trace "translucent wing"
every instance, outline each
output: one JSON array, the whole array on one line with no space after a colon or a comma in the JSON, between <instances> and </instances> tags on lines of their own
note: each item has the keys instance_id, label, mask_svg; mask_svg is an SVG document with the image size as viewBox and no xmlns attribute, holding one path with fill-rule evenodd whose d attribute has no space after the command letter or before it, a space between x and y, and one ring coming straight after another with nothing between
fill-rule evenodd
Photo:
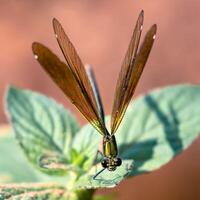
<instances>
[{"instance_id":1,"label":"translucent wing","mask_svg":"<svg viewBox=\"0 0 200 200\"><path fill-rule=\"evenodd\" d=\"M43 45L39 43L36 42L32 44L32 49L36 59L37 59L46 72L47 72L57 85L58 85L71 101L85 117L101 134L104 134L104 128L105 128L101 121L99 117L99 113L92 107L91 102L89 99L87 91L81 87L76 77L72 71L69 66L62 62L60 60L56 55L51 52L48 48Z\"/></svg>"},{"instance_id":2,"label":"translucent wing","mask_svg":"<svg viewBox=\"0 0 200 200\"><path fill-rule=\"evenodd\" d=\"M132 38L122 66L121 70L117 83L116 91L115 94L113 107L111 121L111 134L114 134L119 126L122 120L129 103L134 93L135 89L143 70L147 60L153 44L155 38L156 30L157 29L156 25L153 25L147 33L138 53L137 55L137 51L138 47L142 28L143 18L143 10L140 14L134 30Z\"/></svg>"},{"instance_id":3,"label":"translucent wing","mask_svg":"<svg viewBox=\"0 0 200 200\"><path fill-rule=\"evenodd\" d=\"M94 94L89 80L85 69L83 64L76 51L73 45L64 31L64 30L58 20L54 18L53 21L53 26L56 37L59 45L61 49L69 67L78 83L82 91L84 92L85 96L85 97L95 113L98 113L98 108ZM100 118L99 116L99 120L101 120ZM104 123L102 122L101 122L102 124Z\"/></svg>"}]
</instances>

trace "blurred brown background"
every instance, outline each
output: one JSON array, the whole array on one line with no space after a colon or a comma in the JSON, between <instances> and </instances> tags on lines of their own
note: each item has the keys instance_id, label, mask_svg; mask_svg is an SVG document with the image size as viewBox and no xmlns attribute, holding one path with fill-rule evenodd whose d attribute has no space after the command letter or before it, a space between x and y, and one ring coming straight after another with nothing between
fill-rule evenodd
<instances>
[{"instance_id":1,"label":"blurred brown background","mask_svg":"<svg viewBox=\"0 0 200 200\"><path fill-rule=\"evenodd\" d=\"M144 33L152 23L158 23L158 32L155 44L152 51L144 73L137 89L136 95L143 93L151 89L171 84L187 82L194 83L200 83L200 1L195 0L94 0L36 1L30 1L22 0L20 1L0 1L0 60L1 64L0 69L0 95L2 99L7 85L11 83L24 88L27 88L44 93L53 97L75 112L77 117L82 123L86 123L81 116L71 105L61 92L43 71L33 57L31 50L31 43L34 41L39 41L47 45L63 58L53 34L51 21L54 16L59 19L78 51L84 63L89 63L93 65L99 84L105 108L107 114L111 112L112 103L116 81L120 68L121 63L128 45L137 17L142 8L145 12L145 16ZM178 157L172 162L151 174L136 177L123 182L118 187L108 190L99 190L100 193L118 192L118 199L128 200L132 199L143 200L150 199L161 200L193 200L200 199L200 137L188 150ZM3 123L7 122L3 110L3 105L1 102L0 113L0 122Z\"/></svg>"}]
</instances>

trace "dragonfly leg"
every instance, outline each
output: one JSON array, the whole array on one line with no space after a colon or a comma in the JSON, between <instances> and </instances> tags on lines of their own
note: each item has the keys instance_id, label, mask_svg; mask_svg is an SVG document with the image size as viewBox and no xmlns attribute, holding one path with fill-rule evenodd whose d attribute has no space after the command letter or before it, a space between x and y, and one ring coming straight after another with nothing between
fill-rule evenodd
<instances>
[{"instance_id":1,"label":"dragonfly leg","mask_svg":"<svg viewBox=\"0 0 200 200\"><path fill-rule=\"evenodd\" d=\"M93 164L97 164L99 160L98 157L99 154L101 157L100 161L101 160L103 160L104 156L102 152L98 150L95 157ZM95 178L104 170L100 170L100 172L97 172L97 167L96 165L95 173L97 173L93 176L93 180L95 180Z\"/></svg>"},{"instance_id":2,"label":"dragonfly leg","mask_svg":"<svg viewBox=\"0 0 200 200\"><path fill-rule=\"evenodd\" d=\"M107 168L103 168L93 176L93 180L97 180L99 179L95 179Z\"/></svg>"},{"instance_id":3,"label":"dragonfly leg","mask_svg":"<svg viewBox=\"0 0 200 200\"><path fill-rule=\"evenodd\" d=\"M102 152L98 150L95 157L93 164L94 164L98 163L99 159L98 160L98 155L102 156L101 157L100 161L101 160L105 157L104 156Z\"/></svg>"}]
</instances>

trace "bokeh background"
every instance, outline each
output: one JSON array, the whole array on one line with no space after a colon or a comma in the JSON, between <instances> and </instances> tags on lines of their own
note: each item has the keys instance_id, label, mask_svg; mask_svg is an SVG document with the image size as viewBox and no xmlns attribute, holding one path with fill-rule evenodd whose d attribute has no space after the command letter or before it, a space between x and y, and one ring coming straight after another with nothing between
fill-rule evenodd
<instances>
[{"instance_id":1,"label":"bokeh background","mask_svg":"<svg viewBox=\"0 0 200 200\"><path fill-rule=\"evenodd\" d=\"M39 1L30 0L10 1L5 1L1 0L0 6L0 97L3 98L7 84L14 84L20 87L32 89L53 97L74 112L82 124L86 123L78 112L72 106L62 93L42 70L39 65L33 58L31 50L31 43L34 41L39 41L47 45L63 58L60 50L54 37L51 20L54 16L61 22L79 53L84 63L90 63L94 68L100 88L105 108L107 115L111 112L113 97L117 78L124 55L126 50L138 15L142 8L145 12L145 16L144 33L155 22L158 26L158 32L156 40L145 70L136 91L136 95L147 92L151 89L163 86L180 83L200 83L200 1L196 0L79 0L51 1L47 0ZM97 192L107 194L111 192L117 192L118 199L125 200L135 199L140 200L152 199L155 200L195 200L200 199L200 137L191 147L173 161L160 169L150 174L136 177L125 181L115 188L107 190L100 190ZM3 109L3 103L0 104L0 121L3 125L7 122Z\"/></svg>"}]
</instances>

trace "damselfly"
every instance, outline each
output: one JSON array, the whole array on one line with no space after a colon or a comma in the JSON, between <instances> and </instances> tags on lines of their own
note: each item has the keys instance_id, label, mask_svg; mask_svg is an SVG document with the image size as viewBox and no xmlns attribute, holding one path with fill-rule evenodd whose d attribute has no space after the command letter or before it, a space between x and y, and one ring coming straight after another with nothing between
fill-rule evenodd
<instances>
[{"instance_id":1,"label":"damselfly","mask_svg":"<svg viewBox=\"0 0 200 200\"><path fill-rule=\"evenodd\" d=\"M115 134L124 116L125 112L132 97L149 55L155 38L157 28L156 24L152 25L146 34L143 42L138 50L143 24L144 12L141 11L135 26L131 40L123 62L117 83L111 118L111 131L109 132L106 127L105 122L104 112L101 99L92 68L85 68L73 45L64 31L60 23L55 19L53 19L53 26L56 38L66 60L66 63L62 62L57 56L41 43L35 42L32 45L34 55L44 69L70 100L90 123L94 126L103 137L103 152L104 158L101 163L103 168L95 177L102 171L107 168L110 171L114 171L122 162L118 155L117 142L116 144Z\"/></svg>"}]
</instances>

